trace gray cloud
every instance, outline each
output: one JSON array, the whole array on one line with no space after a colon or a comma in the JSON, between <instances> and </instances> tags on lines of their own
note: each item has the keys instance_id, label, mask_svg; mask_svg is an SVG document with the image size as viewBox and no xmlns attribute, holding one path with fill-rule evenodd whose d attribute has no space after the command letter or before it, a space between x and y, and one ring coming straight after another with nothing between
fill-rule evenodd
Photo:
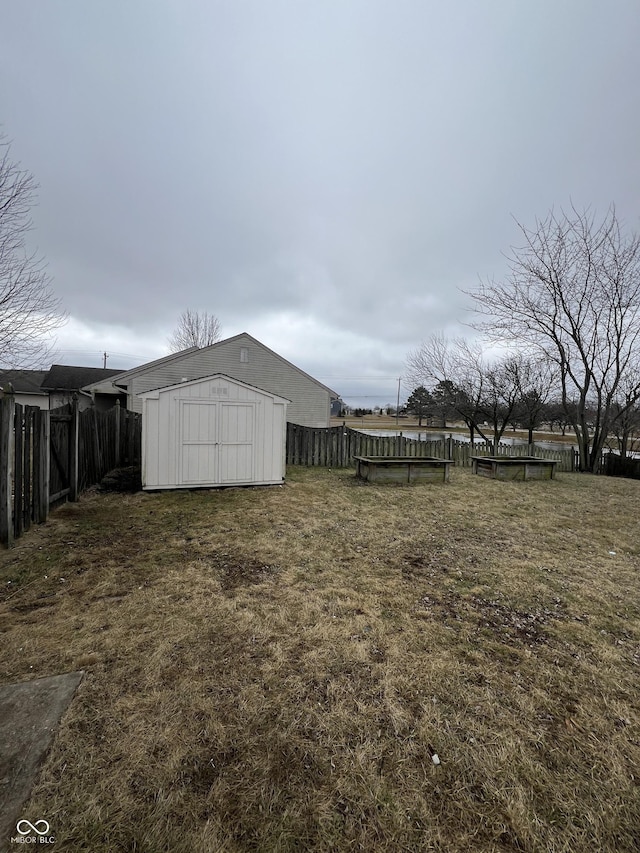
<instances>
[{"instance_id":1,"label":"gray cloud","mask_svg":"<svg viewBox=\"0 0 640 853\"><path fill-rule=\"evenodd\" d=\"M47 256L55 285L74 321L59 337L66 362L94 359L106 348L144 358L160 355L176 316L187 306L216 312L228 335L245 329L339 390L386 401L408 351L434 330L464 331L466 298L459 288L472 288L480 276L505 274L503 252L518 237L512 214L529 224L553 205L591 205L603 211L612 201L632 229L638 229L640 115L636 93L640 59L636 46L640 9L634 0L619 0L613 5L577 0L533 4L354 0L318 3L260 2L141 2L26 4L15 0L6 4L0 40L0 121L13 142L13 153L42 185L32 241Z\"/></svg>"}]
</instances>

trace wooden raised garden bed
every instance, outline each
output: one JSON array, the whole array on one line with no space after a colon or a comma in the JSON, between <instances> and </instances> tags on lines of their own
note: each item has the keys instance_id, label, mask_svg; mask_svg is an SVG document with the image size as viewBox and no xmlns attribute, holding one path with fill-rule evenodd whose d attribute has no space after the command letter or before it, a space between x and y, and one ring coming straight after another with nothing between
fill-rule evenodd
<instances>
[{"instance_id":1,"label":"wooden raised garden bed","mask_svg":"<svg viewBox=\"0 0 640 853\"><path fill-rule=\"evenodd\" d=\"M493 457L479 456L472 456L472 472L478 475L501 480L544 480L553 479L555 474L555 467L559 461L531 456L510 457L506 456Z\"/></svg>"},{"instance_id":2,"label":"wooden raised garden bed","mask_svg":"<svg viewBox=\"0 0 640 853\"><path fill-rule=\"evenodd\" d=\"M403 457L373 456L361 457L354 457L356 464L356 476L371 482L380 483L446 482L449 478L449 470L452 460L429 457Z\"/></svg>"}]
</instances>

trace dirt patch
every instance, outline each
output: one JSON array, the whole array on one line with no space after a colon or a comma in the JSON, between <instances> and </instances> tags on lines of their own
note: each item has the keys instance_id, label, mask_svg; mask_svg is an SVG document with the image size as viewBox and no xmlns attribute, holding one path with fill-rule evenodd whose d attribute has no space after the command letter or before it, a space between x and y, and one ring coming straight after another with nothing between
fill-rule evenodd
<instances>
[{"instance_id":1,"label":"dirt patch","mask_svg":"<svg viewBox=\"0 0 640 853\"><path fill-rule=\"evenodd\" d=\"M205 558L205 563L214 570L219 579L222 590L226 592L231 592L241 587L257 585L274 578L278 571L278 567L253 558L244 557L238 554L230 553L216 553Z\"/></svg>"},{"instance_id":2,"label":"dirt patch","mask_svg":"<svg viewBox=\"0 0 640 853\"><path fill-rule=\"evenodd\" d=\"M441 535L437 537L432 534L420 542L418 547L400 554L399 563L402 576L410 582L426 577L431 577L448 573L455 569L474 570L486 562L486 556L478 546L478 542L473 540L468 536L459 532L452 531L446 538Z\"/></svg>"},{"instance_id":3,"label":"dirt patch","mask_svg":"<svg viewBox=\"0 0 640 853\"><path fill-rule=\"evenodd\" d=\"M490 600L477 596L466 597L449 591L439 595L431 594L423 596L417 603L417 613L427 613L440 620L447 628L454 625L465 626L471 633L476 634L489 630L497 639L510 644L520 643L531 646L547 642L548 635L545 629L551 621L564 617L562 604L558 601L551 607L539 608L531 611L511 607L504 603L496 600Z\"/></svg>"},{"instance_id":4,"label":"dirt patch","mask_svg":"<svg viewBox=\"0 0 640 853\"><path fill-rule=\"evenodd\" d=\"M439 595L433 593L423 596L417 603L416 608L417 614L429 614L429 618L433 618L441 620L446 626L450 626L454 623L461 623L467 616L467 611L464 607L463 600L458 596L453 593L446 593Z\"/></svg>"},{"instance_id":5,"label":"dirt patch","mask_svg":"<svg viewBox=\"0 0 640 853\"><path fill-rule=\"evenodd\" d=\"M561 614L559 602L554 609L545 608L530 612L511 608L497 601L492 601L477 597L473 597L471 601L478 614L478 627L489 629L499 638L507 642L517 641L530 645L534 645L547 642L547 634L544 629L550 621L560 618Z\"/></svg>"}]
</instances>

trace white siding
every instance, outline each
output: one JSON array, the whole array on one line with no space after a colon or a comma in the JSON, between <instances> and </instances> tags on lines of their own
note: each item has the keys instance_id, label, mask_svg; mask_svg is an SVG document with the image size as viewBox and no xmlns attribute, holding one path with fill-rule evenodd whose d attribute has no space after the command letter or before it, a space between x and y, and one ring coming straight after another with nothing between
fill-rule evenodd
<instances>
[{"instance_id":1,"label":"white siding","mask_svg":"<svg viewBox=\"0 0 640 853\"><path fill-rule=\"evenodd\" d=\"M142 411L142 400L138 395L147 391L181 382L185 378L191 380L220 373L289 400L287 415L289 421L310 427L328 427L330 415L330 391L248 335L243 334L203 349L190 352L179 358L167 360L138 373L134 371L127 380L128 408L134 411ZM242 350L247 350L247 361L241 361Z\"/></svg>"},{"instance_id":2,"label":"white siding","mask_svg":"<svg viewBox=\"0 0 640 853\"><path fill-rule=\"evenodd\" d=\"M270 484L283 482L285 469L286 413L287 402L283 399L217 374L200 380L145 393L143 399L142 443L143 447L143 487L148 489L227 485Z\"/></svg>"},{"instance_id":3,"label":"white siding","mask_svg":"<svg viewBox=\"0 0 640 853\"><path fill-rule=\"evenodd\" d=\"M70 404L77 397L80 412L92 407L92 398L86 394L79 394L73 391L51 391L49 394L49 409L55 409Z\"/></svg>"},{"instance_id":4,"label":"white siding","mask_svg":"<svg viewBox=\"0 0 640 853\"><path fill-rule=\"evenodd\" d=\"M38 407L43 410L49 410L49 396L40 394L32 394L25 392L15 392L14 396L15 402L25 406Z\"/></svg>"}]
</instances>

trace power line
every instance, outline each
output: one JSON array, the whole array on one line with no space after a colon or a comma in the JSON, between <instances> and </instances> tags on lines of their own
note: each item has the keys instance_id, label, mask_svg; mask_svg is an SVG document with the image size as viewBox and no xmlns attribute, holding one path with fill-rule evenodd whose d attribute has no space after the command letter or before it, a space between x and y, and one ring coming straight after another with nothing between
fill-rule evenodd
<instances>
[{"instance_id":1,"label":"power line","mask_svg":"<svg viewBox=\"0 0 640 853\"><path fill-rule=\"evenodd\" d=\"M78 348L66 348L59 350L59 352L66 353L89 353L102 355L104 350L98 350ZM116 352L109 348L109 352L113 354L122 355L138 358L147 357L140 354L123 353L121 352Z\"/></svg>"},{"instance_id":2,"label":"power line","mask_svg":"<svg viewBox=\"0 0 640 853\"><path fill-rule=\"evenodd\" d=\"M387 381L398 382L398 376L392 377L353 377L335 376L317 375L318 379L332 380L337 379L344 381Z\"/></svg>"}]
</instances>

